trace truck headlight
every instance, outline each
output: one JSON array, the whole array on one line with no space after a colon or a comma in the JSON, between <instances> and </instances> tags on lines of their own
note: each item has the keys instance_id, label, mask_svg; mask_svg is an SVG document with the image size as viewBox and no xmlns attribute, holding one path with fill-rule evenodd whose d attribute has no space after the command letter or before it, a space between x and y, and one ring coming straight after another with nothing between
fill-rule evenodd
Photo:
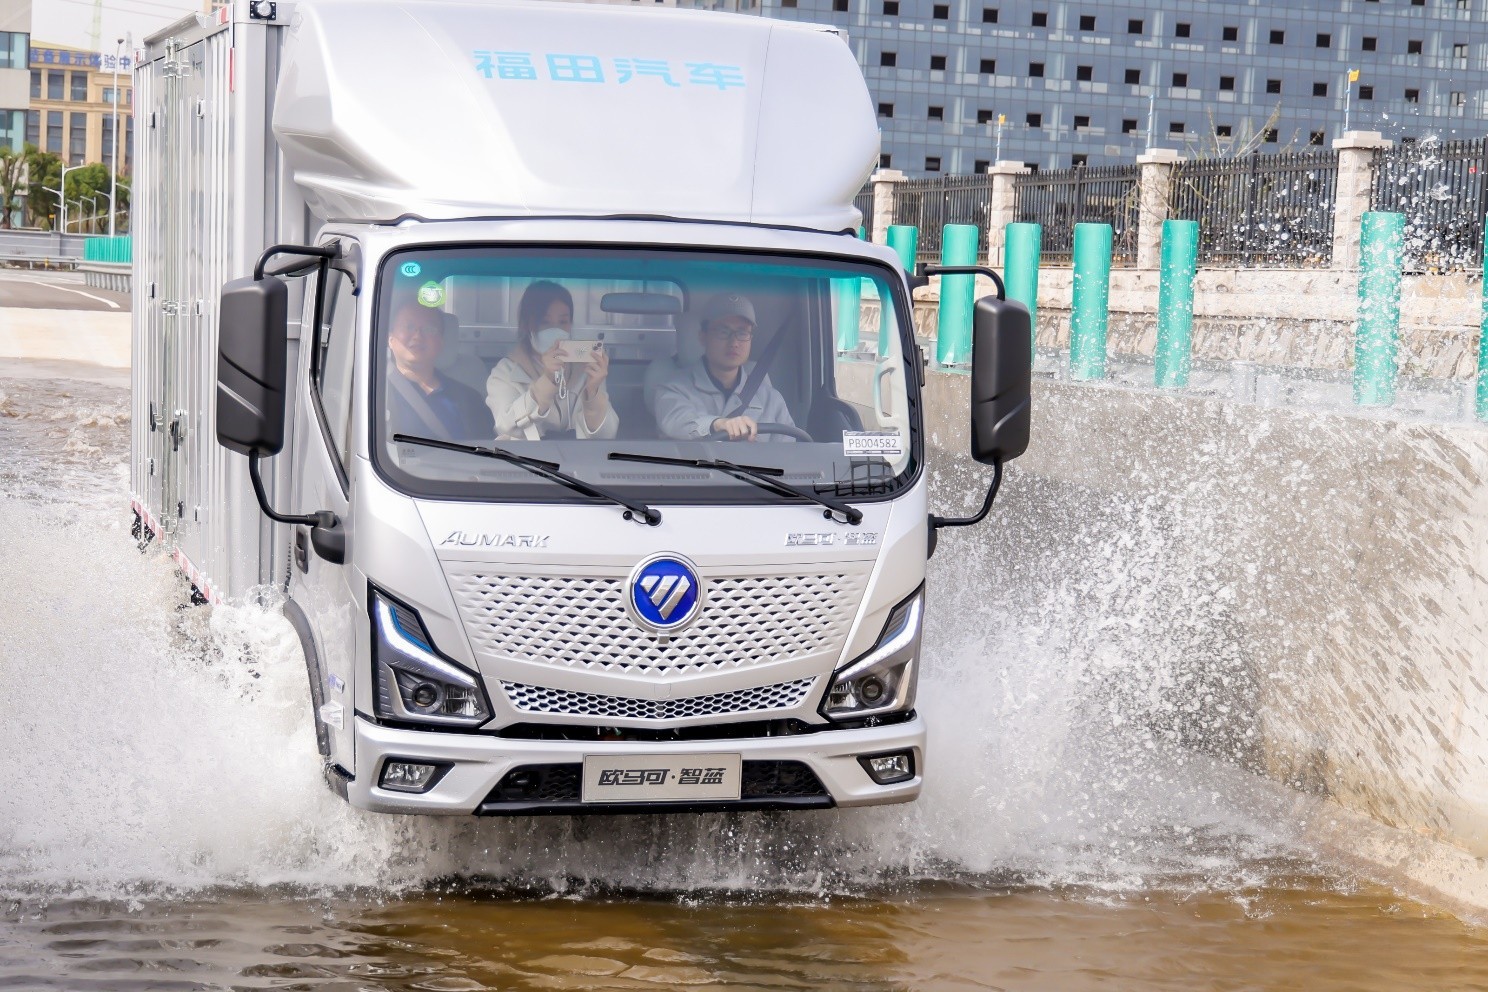
<instances>
[{"instance_id":1,"label":"truck headlight","mask_svg":"<svg viewBox=\"0 0 1488 992\"><path fill-rule=\"evenodd\" d=\"M913 706L916 684L915 665L920 647L923 587L892 610L877 644L867 653L836 672L820 711L823 716L833 720L856 719L904 711Z\"/></svg>"},{"instance_id":2,"label":"truck headlight","mask_svg":"<svg viewBox=\"0 0 1488 992\"><path fill-rule=\"evenodd\" d=\"M374 590L371 594L373 637L373 667L376 678L375 711L379 717L401 721L476 728L491 719L492 712L479 678L453 662L438 655L416 611Z\"/></svg>"}]
</instances>

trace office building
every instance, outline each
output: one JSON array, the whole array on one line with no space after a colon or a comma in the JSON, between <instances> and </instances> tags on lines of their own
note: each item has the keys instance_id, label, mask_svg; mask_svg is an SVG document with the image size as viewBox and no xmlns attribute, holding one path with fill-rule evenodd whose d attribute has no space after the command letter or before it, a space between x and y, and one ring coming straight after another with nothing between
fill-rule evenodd
<instances>
[{"instance_id":1,"label":"office building","mask_svg":"<svg viewBox=\"0 0 1488 992\"><path fill-rule=\"evenodd\" d=\"M1304 5L1261 0L1166 0L1158 4L1079 0L680 0L682 5L825 23L843 28L868 80L883 131L883 164L913 176L981 171L997 157L1046 169L1131 162L1149 143L1197 156L1326 146L1345 129L1376 130L1397 141L1482 136L1488 105L1488 0L1312 0Z\"/></svg>"},{"instance_id":2,"label":"office building","mask_svg":"<svg viewBox=\"0 0 1488 992\"><path fill-rule=\"evenodd\" d=\"M30 108L26 116L25 141L60 156L69 167L94 162L113 165L114 89L118 85L117 122L125 140L119 151L118 166L121 174L129 173L132 162L133 134L133 106L132 65L130 57L97 52L37 42L29 50L29 80Z\"/></svg>"},{"instance_id":3,"label":"office building","mask_svg":"<svg viewBox=\"0 0 1488 992\"><path fill-rule=\"evenodd\" d=\"M27 65L31 16L31 0L0 0L0 143L18 151L23 148L25 119L28 106L28 86Z\"/></svg>"}]
</instances>

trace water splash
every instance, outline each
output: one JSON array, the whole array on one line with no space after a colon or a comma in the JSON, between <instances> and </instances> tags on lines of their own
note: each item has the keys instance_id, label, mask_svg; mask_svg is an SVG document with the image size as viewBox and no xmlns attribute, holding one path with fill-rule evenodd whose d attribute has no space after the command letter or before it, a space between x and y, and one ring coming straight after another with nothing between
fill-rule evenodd
<instances>
[{"instance_id":1,"label":"water splash","mask_svg":"<svg viewBox=\"0 0 1488 992\"><path fill-rule=\"evenodd\" d=\"M950 539L934 563L920 706L932 723L931 772L922 800L910 806L804 814L512 820L394 817L352 810L321 784L299 647L271 596L209 610L184 607L186 589L163 554L136 551L124 521L122 400L115 391L77 400L8 384L0 477L36 480L63 471L61 486L29 485L0 502L0 545L9 549L0 595L12 607L0 621L0 665L11 689L0 709L0 752L9 756L10 781L0 793L0 892L148 896L219 887L401 890L453 879L571 891L600 886L643 889L832 892L925 878L973 876L1124 890L1165 879L1226 886L1284 847L1256 796L1243 797L1202 757L1178 747L1187 729L1244 760L1245 728L1180 706L1239 669L1223 638L1226 592L1208 581L1204 549L1176 549L1158 505L1074 507L1091 496L1023 477L1010 486L995 540ZM39 443L61 424L79 437L73 451ZM970 478L946 478L941 488L974 487Z\"/></svg>"}]
</instances>

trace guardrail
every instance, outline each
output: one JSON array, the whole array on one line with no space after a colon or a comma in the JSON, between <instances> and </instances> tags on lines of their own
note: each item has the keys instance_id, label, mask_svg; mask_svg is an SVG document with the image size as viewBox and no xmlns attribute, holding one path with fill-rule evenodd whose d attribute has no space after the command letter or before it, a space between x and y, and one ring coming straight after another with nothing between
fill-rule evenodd
<instances>
[{"instance_id":1,"label":"guardrail","mask_svg":"<svg viewBox=\"0 0 1488 992\"><path fill-rule=\"evenodd\" d=\"M0 251L0 265L18 267L23 266L29 269L39 267L46 269L75 269L80 262L79 258L70 256L66 257L23 253L12 253Z\"/></svg>"},{"instance_id":2,"label":"guardrail","mask_svg":"<svg viewBox=\"0 0 1488 992\"><path fill-rule=\"evenodd\" d=\"M58 259L80 259L83 255L83 242L87 241L86 235L65 234L52 231L0 231L0 256L43 256Z\"/></svg>"}]
</instances>

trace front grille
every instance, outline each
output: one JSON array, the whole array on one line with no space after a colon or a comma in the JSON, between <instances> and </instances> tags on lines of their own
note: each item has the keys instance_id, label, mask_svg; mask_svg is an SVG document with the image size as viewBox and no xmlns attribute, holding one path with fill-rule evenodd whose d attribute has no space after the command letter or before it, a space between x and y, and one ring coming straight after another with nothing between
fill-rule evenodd
<instances>
[{"instance_id":1,"label":"front grille","mask_svg":"<svg viewBox=\"0 0 1488 992\"><path fill-rule=\"evenodd\" d=\"M699 618L690 628L663 638L636 625L625 608L626 578L505 574L481 563L449 562L449 578L474 648L482 658L524 660L565 667L625 674L679 674L742 668L763 663L819 657L837 657L862 596L868 566L839 565L830 570L798 575L721 575L704 573L704 601Z\"/></svg>"},{"instance_id":2,"label":"front grille","mask_svg":"<svg viewBox=\"0 0 1488 992\"><path fill-rule=\"evenodd\" d=\"M826 790L809 766L801 762L787 761L752 761L742 763L742 796L758 798L826 796Z\"/></svg>"},{"instance_id":3,"label":"front grille","mask_svg":"<svg viewBox=\"0 0 1488 992\"><path fill-rule=\"evenodd\" d=\"M504 806L541 804L562 806L569 804L581 808L582 763L555 764L519 766L506 774L483 802L480 812L502 812ZM829 799L828 792L808 765L795 761L744 761L742 765L741 802L758 802L772 800L796 800Z\"/></svg>"},{"instance_id":4,"label":"front grille","mask_svg":"<svg viewBox=\"0 0 1488 992\"><path fill-rule=\"evenodd\" d=\"M563 802L576 802L580 800L582 764L553 764L524 766L513 770L503 777L486 801Z\"/></svg>"},{"instance_id":5,"label":"front grille","mask_svg":"<svg viewBox=\"0 0 1488 992\"><path fill-rule=\"evenodd\" d=\"M677 699L640 699L548 688L503 681L502 685L514 708L521 712L552 715L565 715L660 721L726 714L758 713L796 708L807 696L816 678L807 678L766 686Z\"/></svg>"}]
</instances>

